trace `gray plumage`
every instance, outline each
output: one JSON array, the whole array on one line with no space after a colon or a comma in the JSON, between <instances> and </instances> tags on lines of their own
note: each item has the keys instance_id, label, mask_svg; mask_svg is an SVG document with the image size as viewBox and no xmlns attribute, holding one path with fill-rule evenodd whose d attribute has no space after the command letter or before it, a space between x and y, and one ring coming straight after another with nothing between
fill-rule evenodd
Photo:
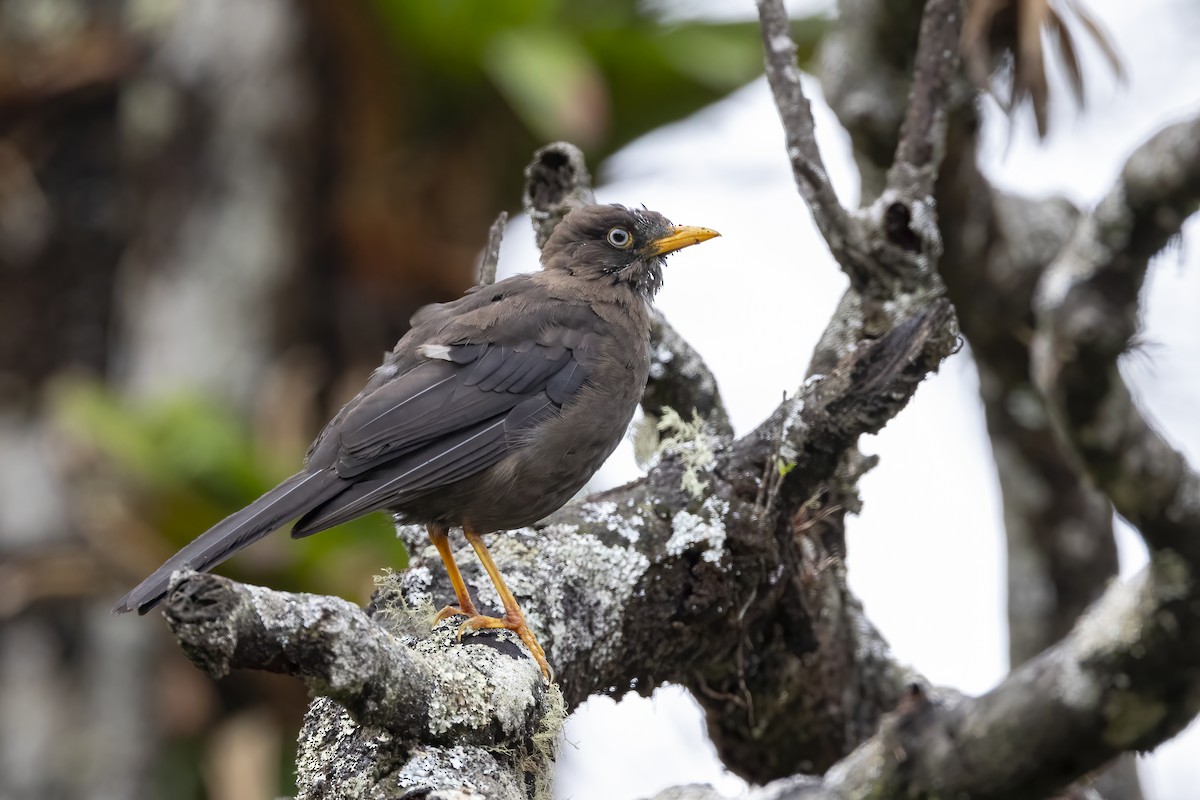
<instances>
[{"instance_id":1,"label":"gray plumage","mask_svg":"<svg viewBox=\"0 0 1200 800\"><path fill-rule=\"evenodd\" d=\"M376 510L388 509L407 522L469 527L479 534L531 524L557 509L584 485L620 442L647 381L650 319L647 305L661 284L664 254L717 235L704 229L677 228L656 212L613 206L587 206L576 209L559 224L542 251L543 270L475 288L456 301L424 307L411 319L412 326L354 399L341 409L309 449L302 470L191 542L119 601L114 611L147 611L165 597L171 574L179 569L208 570L248 545L295 519L292 536L307 536Z\"/></svg>"}]
</instances>

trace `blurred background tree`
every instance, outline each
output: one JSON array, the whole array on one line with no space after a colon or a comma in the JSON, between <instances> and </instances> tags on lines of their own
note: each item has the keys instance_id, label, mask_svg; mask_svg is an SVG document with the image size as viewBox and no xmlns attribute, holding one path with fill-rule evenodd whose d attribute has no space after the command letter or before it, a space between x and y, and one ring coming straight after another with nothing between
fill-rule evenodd
<instances>
[{"instance_id":1,"label":"blurred background tree","mask_svg":"<svg viewBox=\"0 0 1200 800\"><path fill-rule=\"evenodd\" d=\"M187 540L291 472L311 437L404 331L417 306L456 296L470 284L490 220L517 203L522 165L543 141L570 138L598 160L650 129L693 112L754 78L762 69L757 23L664 23L659 12L633 0L539 0L517 3L371 0L0 0L0 798L263 798L288 792L291 745L305 699L297 685L244 673L215 685L187 664L158 626L109 617L113 599ZM404 566L404 554L383 516L298 544L273 538L229 566L232 575L286 589L334 592L363 602L380 565ZM795 24L807 60L826 26L815 17Z\"/></svg>"}]
</instances>

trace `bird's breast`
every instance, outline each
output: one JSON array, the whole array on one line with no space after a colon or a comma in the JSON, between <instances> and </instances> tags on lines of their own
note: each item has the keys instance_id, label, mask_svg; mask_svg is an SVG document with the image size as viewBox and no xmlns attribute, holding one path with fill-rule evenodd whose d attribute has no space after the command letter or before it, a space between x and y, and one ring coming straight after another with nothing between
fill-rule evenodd
<instances>
[{"instance_id":1,"label":"bird's breast","mask_svg":"<svg viewBox=\"0 0 1200 800\"><path fill-rule=\"evenodd\" d=\"M649 370L648 347L627 338L612 346L591 348L584 364L588 377L578 394L563 406L560 412L540 423L521 444L480 477L484 490L473 495L482 500L474 507L464 510L464 520L482 531L509 529L535 523L567 503L589 480L622 441L642 395Z\"/></svg>"}]
</instances>

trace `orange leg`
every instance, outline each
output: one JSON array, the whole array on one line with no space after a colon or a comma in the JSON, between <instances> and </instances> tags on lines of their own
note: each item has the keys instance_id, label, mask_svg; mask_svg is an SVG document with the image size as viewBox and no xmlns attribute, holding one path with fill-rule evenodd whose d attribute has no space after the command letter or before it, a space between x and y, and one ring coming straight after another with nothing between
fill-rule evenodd
<instances>
[{"instance_id":1,"label":"orange leg","mask_svg":"<svg viewBox=\"0 0 1200 800\"><path fill-rule=\"evenodd\" d=\"M490 577L501 599L505 612L502 619L475 614L471 615L459 628L459 636L465 631L500 628L513 631L528 648L541 669L547 682L553 683L553 671L546 659L544 651L527 625L525 618L514 596L507 586L497 567L491 557L481 536L468 528L464 528L464 533Z\"/></svg>"},{"instance_id":2,"label":"orange leg","mask_svg":"<svg viewBox=\"0 0 1200 800\"><path fill-rule=\"evenodd\" d=\"M427 530L433 543L442 559L458 600L458 606L447 605L439 611L434 621L435 625L448 617L461 614L472 618L479 615L471 599L450 548L448 537L448 528L433 524L428 524Z\"/></svg>"}]
</instances>

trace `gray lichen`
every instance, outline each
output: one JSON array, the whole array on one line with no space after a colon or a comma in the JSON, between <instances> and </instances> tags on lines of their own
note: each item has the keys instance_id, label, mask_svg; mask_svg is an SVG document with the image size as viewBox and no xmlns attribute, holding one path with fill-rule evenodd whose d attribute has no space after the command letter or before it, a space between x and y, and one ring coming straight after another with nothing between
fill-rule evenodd
<instances>
[{"instance_id":1,"label":"gray lichen","mask_svg":"<svg viewBox=\"0 0 1200 800\"><path fill-rule=\"evenodd\" d=\"M543 546L533 556L534 570L538 577L540 594L551 618L548 632L558 657L572 661L586 653L584 660L596 666L610 662L620 652L622 623L621 612L632 589L649 567L649 560L641 553L631 548L609 546L596 536L566 524L554 524L543 532ZM588 587L587 593L581 595L576 589L579 585Z\"/></svg>"},{"instance_id":2,"label":"gray lichen","mask_svg":"<svg viewBox=\"0 0 1200 800\"><path fill-rule=\"evenodd\" d=\"M672 534L665 547L666 553L670 556L676 556L693 549L699 550L704 561L715 564L720 562L725 552L726 531L725 520L729 513L729 502L713 495L706 499L699 509L699 513L693 513L685 509L677 512L672 520Z\"/></svg>"},{"instance_id":3,"label":"gray lichen","mask_svg":"<svg viewBox=\"0 0 1200 800\"><path fill-rule=\"evenodd\" d=\"M527 800L512 770L498 760L496 755L480 747L455 746L450 748L430 747L418 748L400 770L392 776L397 789L402 790L398 797L411 795L446 800L466 800L471 797L486 800Z\"/></svg>"},{"instance_id":4,"label":"gray lichen","mask_svg":"<svg viewBox=\"0 0 1200 800\"><path fill-rule=\"evenodd\" d=\"M708 430L706 423L694 411L691 421L684 420L677 411L668 407L664 408L662 417L657 425L658 431L663 434L658 449L658 454L676 457L685 466L680 488L689 496L697 500L703 497L710 483L701 477L710 470L716 459L717 440Z\"/></svg>"}]
</instances>

